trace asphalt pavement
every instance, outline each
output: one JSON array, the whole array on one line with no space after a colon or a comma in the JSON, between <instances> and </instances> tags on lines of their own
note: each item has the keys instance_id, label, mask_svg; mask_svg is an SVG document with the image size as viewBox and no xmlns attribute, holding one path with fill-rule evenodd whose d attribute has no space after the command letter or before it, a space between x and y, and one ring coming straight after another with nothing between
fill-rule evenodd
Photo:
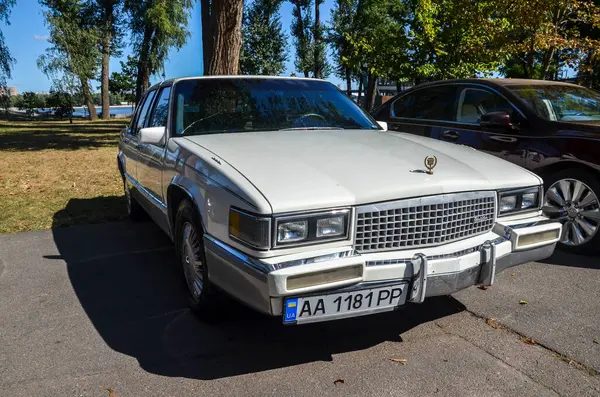
<instances>
[{"instance_id":1,"label":"asphalt pavement","mask_svg":"<svg viewBox=\"0 0 600 397\"><path fill-rule=\"evenodd\" d=\"M543 263L528 264L504 271L489 289L470 288L450 297L437 297L394 313L293 327L282 327L280 319L259 315L234 302L225 305L223 317L209 323L198 321L186 308L181 277L173 258L173 247L167 238L154 224L125 222L82 226L0 236L0 396L109 396L113 397L140 396L294 396L301 395L388 396L600 396L600 270L600 259L558 253Z\"/></svg>"}]
</instances>

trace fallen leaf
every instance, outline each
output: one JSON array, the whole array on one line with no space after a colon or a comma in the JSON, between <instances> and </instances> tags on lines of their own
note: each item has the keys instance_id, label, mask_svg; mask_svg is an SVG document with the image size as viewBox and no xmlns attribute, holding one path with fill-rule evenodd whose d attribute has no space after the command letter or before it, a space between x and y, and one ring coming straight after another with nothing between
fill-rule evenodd
<instances>
[{"instance_id":1,"label":"fallen leaf","mask_svg":"<svg viewBox=\"0 0 600 397\"><path fill-rule=\"evenodd\" d=\"M486 324L490 326L495 329L497 329L501 327L500 324L498 324L494 318L487 318L486 320Z\"/></svg>"},{"instance_id":2,"label":"fallen leaf","mask_svg":"<svg viewBox=\"0 0 600 397\"><path fill-rule=\"evenodd\" d=\"M599 342L598 338L595 338L593 341L593 343L598 344L600 344L600 340Z\"/></svg>"},{"instance_id":3,"label":"fallen leaf","mask_svg":"<svg viewBox=\"0 0 600 397\"><path fill-rule=\"evenodd\" d=\"M525 343L533 345L537 344L537 343L534 339L526 338L528 337L525 337L521 338L521 341Z\"/></svg>"},{"instance_id":4,"label":"fallen leaf","mask_svg":"<svg viewBox=\"0 0 600 397\"><path fill-rule=\"evenodd\" d=\"M515 276L515 273L511 273L511 276Z\"/></svg>"},{"instance_id":5,"label":"fallen leaf","mask_svg":"<svg viewBox=\"0 0 600 397\"><path fill-rule=\"evenodd\" d=\"M105 390L109 392L109 396L107 397L119 397L115 394L115 390L112 388L105 388Z\"/></svg>"},{"instance_id":6,"label":"fallen leaf","mask_svg":"<svg viewBox=\"0 0 600 397\"><path fill-rule=\"evenodd\" d=\"M481 285L477 287L481 290L487 290L488 288L488 287L484 285Z\"/></svg>"},{"instance_id":7,"label":"fallen leaf","mask_svg":"<svg viewBox=\"0 0 600 397\"><path fill-rule=\"evenodd\" d=\"M409 361L407 359L393 358L389 359L393 362L401 363L403 365L407 365L405 364Z\"/></svg>"},{"instance_id":8,"label":"fallen leaf","mask_svg":"<svg viewBox=\"0 0 600 397\"><path fill-rule=\"evenodd\" d=\"M529 303L525 300L520 300L519 303L521 305L526 305Z\"/></svg>"},{"instance_id":9,"label":"fallen leaf","mask_svg":"<svg viewBox=\"0 0 600 397\"><path fill-rule=\"evenodd\" d=\"M343 378L339 378L334 381L334 385L336 385L340 383L343 384L345 383L345 379Z\"/></svg>"}]
</instances>

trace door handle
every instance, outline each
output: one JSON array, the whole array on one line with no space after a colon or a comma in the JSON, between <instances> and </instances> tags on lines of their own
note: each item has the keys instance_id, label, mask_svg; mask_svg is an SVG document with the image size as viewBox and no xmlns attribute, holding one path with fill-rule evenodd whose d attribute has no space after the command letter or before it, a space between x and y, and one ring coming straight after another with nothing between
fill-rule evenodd
<instances>
[{"instance_id":1,"label":"door handle","mask_svg":"<svg viewBox=\"0 0 600 397\"><path fill-rule=\"evenodd\" d=\"M461 135L457 132L452 130L445 130L441 135L443 138L454 141L455 140L457 140L460 136Z\"/></svg>"},{"instance_id":2,"label":"door handle","mask_svg":"<svg viewBox=\"0 0 600 397\"><path fill-rule=\"evenodd\" d=\"M513 137L503 136L497 136L493 135L489 137L491 138L489 139L494 140L505 143L513 143L517 142L518 139Z\"/></svg>"}]
</instances>

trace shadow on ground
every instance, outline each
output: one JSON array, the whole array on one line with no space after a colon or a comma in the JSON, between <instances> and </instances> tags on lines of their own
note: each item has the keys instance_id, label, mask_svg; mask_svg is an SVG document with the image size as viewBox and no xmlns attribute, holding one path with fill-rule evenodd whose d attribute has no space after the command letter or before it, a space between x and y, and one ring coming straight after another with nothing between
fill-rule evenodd
<instances>
[{"instance_id":1,"label":"shadow on ground","mask_svg":"<svg viewBox=\"0 0 600 397\"><path fill-rule=\"evenodd\" d=\"M155 374L208 380L250 373L317 361L331 361L334 354L365 349L386 341L400 341L399 334L424 323L465 310L462 305L450 297L433 298L420 305L413 305L392 313L311 325L284 327L280 319L260 315L232 301L222 307L223 316L218 321L204 322L195 318L186 308L181 274L174 262L172 244L168 237L152 223L115 222L102 224L53 229L54 239L60 253L55 259L62 259L66 262L69 278L83 308L98 332L110 348L136 358L143 369Z\"/></svg>"},{"instance_id":2,"label":"shadow on ground","mask_svg":"<svg viewBox=\"0 0 600 397\"><path fill-rule=\"evenodd\" d=\"M575 254L567 252L557 248L552 256L544 260L542 260L539 262L548 264L572 267L576 267L594 269L600 269L600 257L596 255L597 256L591 256Z\"/></svg>"},{"instance_id":3,"label":"shadow on ground","mask_svg":"<svg viewBox=\"0 0 600 397\"><path fill-rule=\"evenodd\" d=\"M23 151L29 151L49 149L71 150L86 148L114 147L118 144L120 130L126 125L127 120L116 122L99 122L77 123L72 124L51 122L44 123L36 122L27 123L23 122L3 122L0 126L0 146L2 150Z\"/></svg>"}]
</instances>

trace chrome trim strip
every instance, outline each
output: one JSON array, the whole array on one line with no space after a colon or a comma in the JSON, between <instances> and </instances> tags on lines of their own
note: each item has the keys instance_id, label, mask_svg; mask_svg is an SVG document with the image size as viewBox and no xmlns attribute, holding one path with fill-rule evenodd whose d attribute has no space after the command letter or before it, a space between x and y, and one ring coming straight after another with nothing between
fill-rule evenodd
<instances>
[{"instance_id":1,"label":"chrome trim strip","mask_svg":"<svg viewBox=\"0 0 600 397\"><path fill-rule=\"evenodd\" d=\"M467 200L472 199L496 197L497 195L496 191L492 190L487 190L483 191L451 193L438 195L423 196L379 203L362 205L356 207L356 214L359 214L369 212L378 212L393 209L424 205L432 205L446 202L454 196L459 196L463 199Z\"/></svg>"},{"instance_id":2,"label":"chrome trim strip","mask_svg":"<svg viewBox=\"0 0 600 397\"><path fill-rule=\"evenodd\" d=\"M456 258L475 252L480 251L483 245L484 244L447 254L426 256L428 261L432 261L445 259ZM411 262L411 258L399 258L397 259L380 260L372 261L368 261L364 264L367 266L379 266L401 264L405 264ZM510 239L503 237L502 236L490 241L493 245L497 245Z\"/></svg>"},{"instance_id":3,"label":"chrome trim strip","mask_svg":"<svg viewBox=\"0 0 600 397\"><path fill-rule=\"evenodd\" d=\"M267 281L267 274L273 270L270 266L254 258L248 256L232 247L225 244L212 236L204 234L205 248L234 266L255 277L263 281Z\"/></svg>"}]
</instances>

